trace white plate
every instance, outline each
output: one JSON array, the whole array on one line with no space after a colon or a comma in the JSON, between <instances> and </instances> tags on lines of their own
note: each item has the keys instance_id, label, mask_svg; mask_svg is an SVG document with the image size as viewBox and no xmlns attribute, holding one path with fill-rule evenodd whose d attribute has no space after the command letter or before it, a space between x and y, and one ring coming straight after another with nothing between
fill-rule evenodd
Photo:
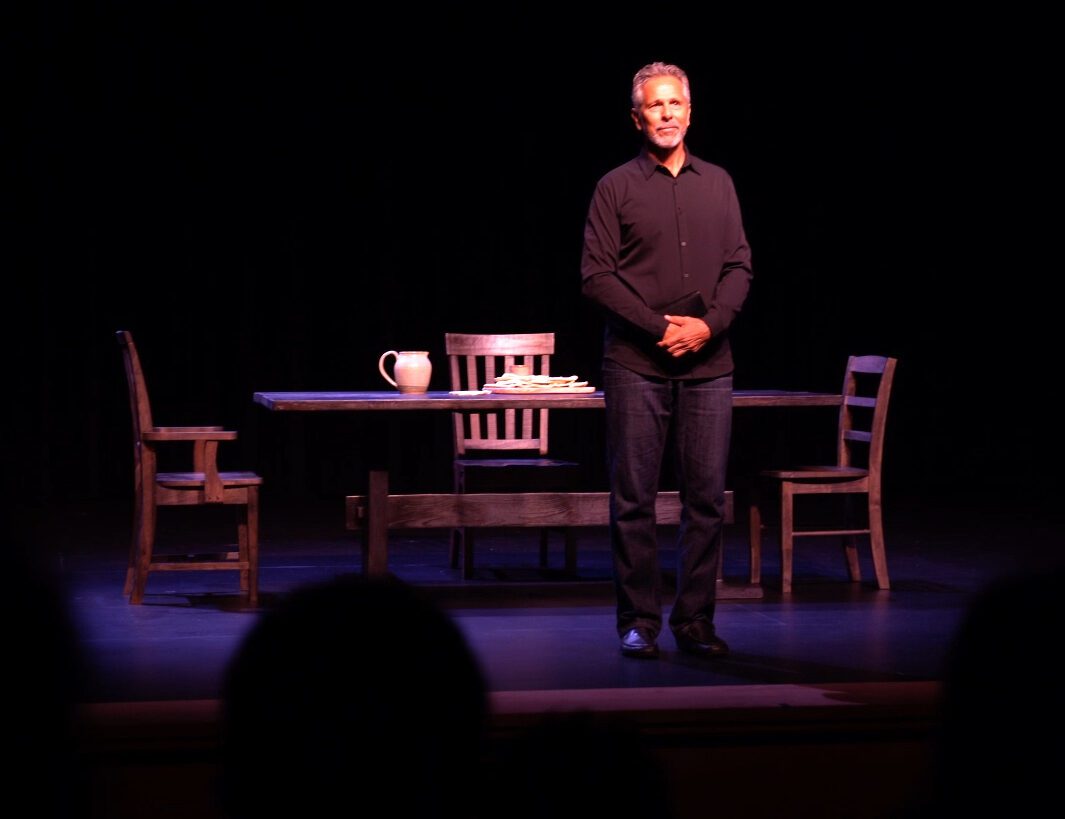
<instances>
[{"instance_id":1,"label":"white plate","mask_svg":"<svg viewBox=\"0 0 1065 819\"><path fill-rule=\"evenodd\" d=\"M453 390L448 393L455 396L475 396L488 394L488 390Z\"/></svg>"},{"instance_id":2,"label":"white plate","mask_svg":"<svg viewBox=\"0 0 1065 819\"><path fill-rule=\"evenodd\" d=\"M595 387L591 386L577 387L544 387L492 387L487 391L494 394L511 395L535 395L558 394L586 394L595 392Z\"/></svg>"}]
</instances>

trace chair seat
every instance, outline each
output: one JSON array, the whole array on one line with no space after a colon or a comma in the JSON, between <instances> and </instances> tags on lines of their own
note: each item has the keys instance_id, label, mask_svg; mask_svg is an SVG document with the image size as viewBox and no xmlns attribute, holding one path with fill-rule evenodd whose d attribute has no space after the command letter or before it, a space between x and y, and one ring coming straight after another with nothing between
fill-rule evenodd
<instances>
[{"instance_id":1,"label":"chair seat","mask_svg":"<svg viewBox=\"0 0 1065 819\"><path fill-rule=\"evenodd\" d=\"M773 479L794 481L811 480L821 481L828 480L852 480L866 477L870 474L867 469L847 466L822 465L818 466L804 466L783 470L763 470L760 474L764 477Z\"/></svg>"},{"instance_id":2,"label":"chair seat","mask_svg":"<svg viewBox=\"0 0 1065 819\"><path fill-rule=\"evenodd\" d=\"M206 479L203 472L159 472L156 476L156 482L163 486L176 488L204 486ZM250 486L263 484L262 478L252 471L231 471L229 472L220 472L219 476L224 486Z\"/></svg>"},{"instance_id":3,"label":"chair seat","mask_svg":"<svg viewBox=\"0 0 1065 819\"><path fill-rule=\"evenodd\" d=\"M465 458L455 459L454 464L461 468L504 468L508 469L525 467L536 468L558 468L577 467L578 463L571 461L546 457L536 458Z\"/></svg>"}]
</instances>

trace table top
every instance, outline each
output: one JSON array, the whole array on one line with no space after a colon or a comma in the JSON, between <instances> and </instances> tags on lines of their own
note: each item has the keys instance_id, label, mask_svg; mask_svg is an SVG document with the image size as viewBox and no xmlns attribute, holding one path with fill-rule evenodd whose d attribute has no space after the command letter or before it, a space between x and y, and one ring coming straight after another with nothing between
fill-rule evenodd
<instances>
[{"instance_id":1,"label":"table top","mask_svg":"<svg viewBox=\"0 0 1065 819\"><path fill-rule=\"evenodd\" d=\"M404 394L392 391L353 391L255 392L254 402L272 411L382 411L405 410L446 410L455 411L540 408L579 409L601 409L605 405L602 391L584 394L563 394L536 393L520 395L489 394L469 396L458 396L445 391L434 391L418 394ZM840 406L842 399L839 394L799 391L738 389L733 391L733 406L738 407L801 407Z\"/></svg>"}]
</instances>

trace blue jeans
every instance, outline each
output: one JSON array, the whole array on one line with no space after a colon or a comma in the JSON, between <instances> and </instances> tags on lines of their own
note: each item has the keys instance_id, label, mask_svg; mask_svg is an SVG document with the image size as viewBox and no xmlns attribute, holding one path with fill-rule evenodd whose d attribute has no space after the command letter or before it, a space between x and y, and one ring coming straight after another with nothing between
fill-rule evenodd
<instances>
[{"instance_id":1,"label":"blue jeans","mask_svg":"<svg viewBox=\"0 0 1065 819\"><path fill-rule=\"evenodd\" d=\"M610 487L610 531L617 602L617 628L620 636L632 627L648 628L656 637L662 628L661 589L655 504L669 432L673 429L678 488L682 507L677 546L676 595L668 623L673 632L694 620L714 621L716 586L723 541L725 516L725 485L732 420L732 376L701 380L660 379L637 374L607 359L603 366L603 385L606 410L607 452Z\"/></svg>"}]
</instances>

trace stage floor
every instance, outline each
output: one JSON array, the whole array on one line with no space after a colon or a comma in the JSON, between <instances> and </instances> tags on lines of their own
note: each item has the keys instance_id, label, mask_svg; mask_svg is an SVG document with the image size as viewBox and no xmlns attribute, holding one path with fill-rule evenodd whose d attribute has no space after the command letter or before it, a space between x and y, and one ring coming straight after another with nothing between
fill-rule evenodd
<instances>
[{"instance_id":1,"label":"stage floor","mask_svg":"<svg viewBox=\"0 0 1065 819\"><path fill-rule=\"evenodd\" d=\"M654 662L623 658L617 650L606 530L581 530L577 580L563 577L559 569L538 569L536 534L519 530L482 533L478 542L476 577L467 581L448 565L446 532L392 535L389 566L398 577L427 588L456 621L479 659L491 692L558 691L930 681L941 679L946 649L975 593L996 577L1058 558L1060 521L1015 508L895 502L886 518L891 591L876 590L866 547L861 549L864 582L850 584L836 540L809 539L796 546L794 593L785 599L773 588L779 574L774 538L769 541L764 562L765 587L754 594L730 594L727 589L742 589L747 568L744 531L729 527L725 559L726 588L717 613L718 631L732 645L732 656L708 663L677 652L667 631L661 638L662 656ZM84 685L85 702L214 699L228 660L259 612L241 606L234 572L170 572L151 575L144 605L131 606L121 594L127 554L129 509L124 503L69 508L36 521L34 536L49 549L89 672ZM262 510L261 612L299 585L360 571L355 535L344 530L342 500L274 503L267 497ZM163 509L159 538L163 544L190 533L194 539L226 541L230 518L197 509ZM670 531L663 530L663 566L671 566ZM561 567L561 542L554 542L551 565Z\"/></svg>"}]
</instances>

